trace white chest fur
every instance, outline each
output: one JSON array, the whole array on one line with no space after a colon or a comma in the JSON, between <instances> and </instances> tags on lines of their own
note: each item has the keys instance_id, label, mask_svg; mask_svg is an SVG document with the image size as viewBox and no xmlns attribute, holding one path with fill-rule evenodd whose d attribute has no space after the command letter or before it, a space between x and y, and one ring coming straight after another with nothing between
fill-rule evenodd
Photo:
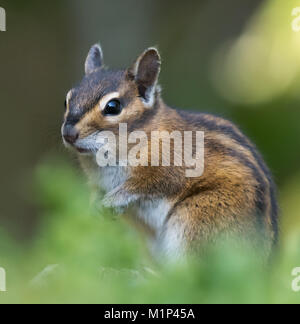
<instances>
[{"instance_id":1,"label":"white chest fur","mask_svg":"<svg viewBox=\"0 0 300 324\"><path fill-rule=\"evenodd\" d=\"M156 234L156 238L150 242L150 247L154 255L163 256L167 256L173 258L177 258L182 250L182 244L183 240L182 235L182 229L178 226L167 224L167 218L172 206L165 198L160 198L142 197L136 194L133 198L129 197L120 200L128 203L128 204L118 206L122 209L128 207L129 204L134 208L134 213L138 218L152 229ZM98 185L107 194L112 192L117 188L123 186L128 178L128 169L123 167L112 167L100 168L94 165L93 169L89 164L90 177L93 183Z\"/></svg>"},{"instance_id":2,"label":"white chest fur","mask_svg":"<svg viewBox=\"0 0 300 324\"><path fill-rule=\"evenodd\" d=\"M125 167L105 167L107 168L103 168L99 169L100 174L100 178L99 185L106 193L112 192L111 191L125 183L128 177L127 171Z\"/></svg>"},{"instance_id":3,"label":"white chest fur","mask_svg":"<svg viewBox=\"0 0 300 324\"><path fill-rule=\"evenodd\" d=\"M182 258L183 244L183 232L182 227L175 223L170 224L167 219L171 209L171 205L167 200L163 199L157 199L155 200L140 201L136 206L137 213L138 217L146 223L150 227L154 230L156 234L154 239L149 241L149 247L153 255L157 258L163 261L175 261Z\"/></svg>"},{"instance_id":4,"label":"white chest fur","mask_svg":"<svg viewBox=\"0 0 300 324\"><path fill-rule=\"evenodd\" d=\"M170 210L170 204L164 199L139 198L133 203L133 207L136 211L136 215L144 222L155 231L160 231L163 227L167 216ZM107 193L111 192L116 188L123 185L126 181L128 177L127 169L120 167L108 167L101 170L100 187Z\"/></svg>"},{"instance_id":5,"label":"white chest fur","mask_svg":"<svg viewBox=\"0 0 300 324\"><path fill-rule=\"evenodd\" d=\"M169 203L164 199L151 199L147 200L142 200L137 203L136 204L136 208L138 217L154 230L157 232L159 232L163 229L166 219L171 207Z\"/></svg>"}]
</instances>

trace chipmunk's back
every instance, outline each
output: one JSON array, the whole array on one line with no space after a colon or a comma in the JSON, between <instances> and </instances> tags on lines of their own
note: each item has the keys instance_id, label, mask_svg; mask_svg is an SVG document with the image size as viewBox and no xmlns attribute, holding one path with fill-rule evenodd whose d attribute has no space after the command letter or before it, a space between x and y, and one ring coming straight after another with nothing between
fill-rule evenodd
<instances>
[{"instance_id":1,"label":"chipmunk's back","mask_svg":"<svg viewBox=\"0 0 300 324\"><path fill-rule=\"evenodd\" d=\"M183 111L177 109L177 112L184 121L195 129L200 130L205 132L205 146L208 148L207 153L216 152L220 153L232 161L236 160L247 169L249 170L256 181L256 198L255 196L256 207L255 214L263 224L263 219L267 219L267 221L270 225L274 244L278 242L278 212L277 193L276 186L273 180L272 175L264 160L254 144L231 122L220 117L209 114ZM241 169L241 175L243 175L244 169Z\"/></svg>"}]
</instances>

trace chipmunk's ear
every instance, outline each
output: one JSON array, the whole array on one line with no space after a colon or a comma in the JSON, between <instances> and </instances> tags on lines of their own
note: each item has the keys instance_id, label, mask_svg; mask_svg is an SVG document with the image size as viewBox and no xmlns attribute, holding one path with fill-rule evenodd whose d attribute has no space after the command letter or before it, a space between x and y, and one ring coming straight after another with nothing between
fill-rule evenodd
<instances>
[{"instance_id":1,"label":"chipmunk's ear","mask_svg":"<svg viewBox=\"0 0 300 324\"><path fill-rule=\"evenodd\" d=\"M97 69L101 67L103 64L103 53L100 45L98 44L97 44L93 46L92 47L90 50L85 63L85 72L87 75L93 72Z\"/></svg>"},{"instance_id":2,"label":"chipmunk's ear","mask_svg":"<svg viewBox=\"0 0 300 324\"><path fill-rule=\"evenodd\" d=\"M128 71L129 76L134 79L137 84L139 91L140 96L144 99L145 103L150 106L153 105L158 80L160 72L161 62L160 54L156 48L149 48L138 58L134 64Z\"/></svg>"}]
</instances>

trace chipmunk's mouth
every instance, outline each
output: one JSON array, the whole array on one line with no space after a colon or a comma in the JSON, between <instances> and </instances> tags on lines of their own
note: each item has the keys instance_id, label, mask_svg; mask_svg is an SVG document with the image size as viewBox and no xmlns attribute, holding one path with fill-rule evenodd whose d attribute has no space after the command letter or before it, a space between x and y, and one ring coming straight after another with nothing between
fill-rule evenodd
<instances>
[{"instance_id":1,"label":"chipmunk's mouth","mask_svg":"<svg viewBox=\"0 0 300 324\"><path fill-rule=\"evenodd\" d=\"M89 148L84 147L74 144L66 143L68 142L64 141L64 145L69 149L74 151L80 154L93 154L94 152L95 151Z\"/></svg>"},{"instance_id":2,"label":"chipmunk's mouth","mask_svg":"<svg viewBox=\"0 0 300 324\"><path fill-rule=\"evenodd\" d=\"M79 138L75 141L73 142L67 141L63 136L63 141L66 147L78 153L79 154L88 155L86 154L94 155L92 154L97 154L98 150L102 147L103 143L98 143L97 139L97 135L96 133L84 138Z\"/></svg>"},{"instance_id":3,"label":"chipmunk's mouth","mask_svg":"<svg viewBox=\"0 0 300 324\"><path fill-rule=\"evenodd\" d=\"M94 145L83 145L80 143L75 143L72 147L80 154L86 155L88 154L92 155L97 154L98 151L100 147L98 145L97 147Z\"/></svg>"}]
</instances>

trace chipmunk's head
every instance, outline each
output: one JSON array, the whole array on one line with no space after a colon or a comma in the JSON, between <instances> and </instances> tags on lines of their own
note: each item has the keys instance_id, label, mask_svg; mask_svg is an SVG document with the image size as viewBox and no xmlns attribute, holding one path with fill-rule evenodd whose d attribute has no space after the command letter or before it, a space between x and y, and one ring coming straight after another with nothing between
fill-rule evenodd
<instances>
[{"instance_id":1,"label":"chipmunk's head","mask_svg":"<svg viewBox=\"0 0 300 324\"><path fill-rule=\"evenodd\" d=\"M64 142L67 146L74 147L80 153L96 153L99 148L97 142L97 135L103 131L108 131L117 132L120 123L127 123L128 129L135 130L142 127L149 115L153 114L159 95L159 88L157 84L160 70L161 63L159 53L155 48L151 48L145 51L128 70L114 71L105 69L103 65L103 56L101 48L98 44L91 48L85 63L85 76L79 86L69 91L66 100L66 110L62 130L62 134Z\"/></svg>"}]
</instances>

